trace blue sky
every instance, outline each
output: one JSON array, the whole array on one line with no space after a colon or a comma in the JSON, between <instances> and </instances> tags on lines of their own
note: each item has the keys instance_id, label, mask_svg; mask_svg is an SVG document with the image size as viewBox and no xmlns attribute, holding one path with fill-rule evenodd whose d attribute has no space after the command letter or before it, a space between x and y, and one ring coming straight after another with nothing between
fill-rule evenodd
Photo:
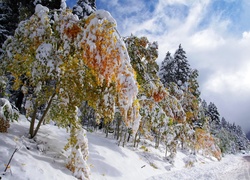
<instances>
[{"instance_id":1,"label":"blue sky","mask_svg":"<svg viewBox=\"0 0 250 180\"><path fill-rule=\"evenodd\" d=\"M117 29L123 37L132 34L139 36L146 36L151 41L157 41L159 45L159 57L157 61L160 64L168 50L173 54L180 44L181 43L187 54L188 60L192 67L199 70L199 79L201 95L207 102L214 102L217 106L221 115L231 122L235 122L243 126L244 130L250 129L250 114L249 110L250 104L250 0L135 0L96 0L97 9L104 9L110 12L117 22ZM67 0L67 4L72 7L75 1L71 0Z\"/></svg>"}]
</instances>

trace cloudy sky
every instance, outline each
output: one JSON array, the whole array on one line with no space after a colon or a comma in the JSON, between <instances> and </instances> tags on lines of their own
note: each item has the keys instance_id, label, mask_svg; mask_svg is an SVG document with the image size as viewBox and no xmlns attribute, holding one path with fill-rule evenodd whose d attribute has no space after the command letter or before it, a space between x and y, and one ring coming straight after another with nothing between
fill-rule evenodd
<instances>
[{"instance_id":1,"label":"cloudy sky","mask_svg":"<svg viewBox=\"0 0 250 180\"><path fill-rule=\"evenodd\" d=\"M168 50L173 54L180 43L186 52L187 56L192 68L198 69L201 95L207 102L214 102L222 116L229 121L241 125L245 131L250 129L250 0L135 0L96 0L97 8L108 10L117 22L117 28L122 36L127 36L131 34L139 36L146 36L151 41L157 41L159 45L159 52L158 65L163 60ZM75 0L67 0L68 5L75 4Z\"/></svg>"}]
</instances>

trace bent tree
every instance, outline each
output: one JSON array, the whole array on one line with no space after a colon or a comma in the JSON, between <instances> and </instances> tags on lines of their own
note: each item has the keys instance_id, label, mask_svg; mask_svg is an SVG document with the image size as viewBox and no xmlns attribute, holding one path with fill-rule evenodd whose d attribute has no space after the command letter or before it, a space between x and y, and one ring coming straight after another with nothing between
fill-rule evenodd
<instances>
[{"instance_id":1,"label":"bent tree","mask_svg":"<svg viewBox=\"0 0 250 180\"><path fill-rule=\"evenodd\" d=\"M70 124L70 138L66 148L71 148L72 152L70 159L67 166L73 171L78 178L87 178L88 174L84 165L87 159L82 159L76 152L81 152L86 155L87 147L84 145L79 145L79 133L84 136L77 114L77 110L83 101L87 101L96 110L98 118L103 118L107 122L111 122L114 118L116 108L118 108L126 125L132 128L135 132L139 125L140 116L139 113L139 106L136 98L138 91L137 84L132 66L124 43L116 29L116 22L107 11L100 10L93 13L88 17L80 20L68 10L52 11L45 7L37 5L35 10L35 14L27 20L20 23L13 37L8 38L4 45L4 52L1 63L1 74L11 74L14 78L14 88L21 88L25 94L27 99L25 106L27 115L31 121L29 130L30 138L35 137L43 121L47 119L52 119L61 127L68 127ZM86 172L79 175L77 172ZM39 116L39 112L43 112ZM42 111L40 109L44 107Z\"/></svg>"},{"instance_id":2,"label":"bent tree","mask_svg":"<svg viewBox=\"0 0 250 180\"><path fill-rule=\"evenodd\" d=\"M59 13L57 12L51 13L45 6L37 5L35 14L29 19L20 23L14 36L8 39L5 44L5 53L2 62L2 73L10 73L15 77L14 88L28 89L33 93L26 93L27 97L26 108L27 113L31 118L30 133L31 139L35 136L42 122L46 118L53 118L62 127L69 125L76 126L75 118L76 108L84 101L88 101L97 111L99 117L105 118L106 122L112 120L114 115L115 106L118 106L125 122L129 126L136 124L133 120L139 117L138 108L134 108L137 92L137 85L124 42L117 33L115 21L107 11L97 11L84 20L80 20L68 10L63 10ZM39 108L46 103L46 107L35 129L35 120L38 116L37 113ZM25 77L25 82L19 77Z\"/></svg>"}]
</instances>

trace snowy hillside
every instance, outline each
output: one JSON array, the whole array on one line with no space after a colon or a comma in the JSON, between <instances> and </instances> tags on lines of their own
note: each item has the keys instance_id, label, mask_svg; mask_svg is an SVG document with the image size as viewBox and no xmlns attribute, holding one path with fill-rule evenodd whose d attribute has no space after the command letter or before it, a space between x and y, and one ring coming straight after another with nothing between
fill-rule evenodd
<instances>
[{"instance_id":1,"label":"snowy hillside","mask_svg":"<svg viewBox=\"0 0 250 180\"><path fill-rule=\"evenodd\" d=\"M88 162L91 170L91 174L90 178L94 180L108 180L117 179L132 180L155 179L153 180L164 179L222 179L233 180L238 179L245 180L250 179L250 164L248 155L236 155L238 156L229 155L225 157L219 163L217 160L207 159L201 156L197 156L197 161L192 168L186 168L184 161L187 157L184 153L178 151L174 167L164 161L164 151L156 150L148 144L148 149L143 148L135 149L129 146L124 148L118 146L115 140L103 137L106 136L101 132L87 133L89 144L89 150L90 154ZM67 141L69 135L64 129L60 129L53 125L48 125L42 126L38 136L33 140L26 138L28 130L29 122L23 117L17 122L12 123L8 133L0 133L0 170L2 179L9 179L24 180L31 179L42 180L49 179L54 180L71 179L75 179L70 171L65 166L65 162L67 153L62 150ZM5 175L2 175L7 164L15 148L19 148L15 154Z\"/></svg>"}]
</instances>

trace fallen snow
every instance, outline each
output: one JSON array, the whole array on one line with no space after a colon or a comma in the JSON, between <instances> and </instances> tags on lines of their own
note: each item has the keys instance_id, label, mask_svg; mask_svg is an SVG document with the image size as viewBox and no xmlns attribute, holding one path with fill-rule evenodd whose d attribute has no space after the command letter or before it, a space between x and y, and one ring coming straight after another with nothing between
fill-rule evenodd
<instances>
[{"instance_id":1,"label":"fallen snow","mask_svg":"<svg viewBox=\"0 0 250 180\"><path fill-rule=\"evenodd\" d=\"M112 138L110 133L110 138L105 138L103 133L99 131L92 133L88 133L87 136L89 144L89 157L88 162L91 172L90 179L95 180L160 180L164 179L173 180L193 179L214 180L245 180L250 179L250 156L246 155L228 155L220 161L205 158L199 155L195 157L197 161L192 168L186 168L184 161L187 157L186 153L178 151L174 166L173 167L162 158L164 154L163 149L155 150L147 140L143 142L147 150L142 148L135 149L130 144L125 148L117 146L117 141ZM71 180L76 179L70 171L65 167L66 159L66 153L62 150L69 136L65 129L60 129L52 124L48 124L41 127L40 131L35 139L31 140L27 138L29 123L23 115L19 122L12 123L8 133L0 133L0 178L7 179L28 180L26 179L47 180ZM6 165L15 148L19 148L14 157L5 175L2 175Z\"/></svg>"},{"instance_id":2,"label":"fallen snow","mask_svg":"<svg viewBox=\"0 0 250 180\"><path fill-rule=\"evenodd\" d=\"M37 137L33 140L27 138L29 123L23 116L22 119L17 122L12 123L8 131L10 133L0 133L0 170L2 179L6 179L27 180L27 179L46 180L74 179L70 171L66 168L64 164L66 158L62 152L64 146L67 139L68 135L65 130L64 130L52 125L42 126L39 133ZM15 154L10 164L10 167L5 175L2 174L15 148L19 149Z\"/></svg>"}]
</instances>

